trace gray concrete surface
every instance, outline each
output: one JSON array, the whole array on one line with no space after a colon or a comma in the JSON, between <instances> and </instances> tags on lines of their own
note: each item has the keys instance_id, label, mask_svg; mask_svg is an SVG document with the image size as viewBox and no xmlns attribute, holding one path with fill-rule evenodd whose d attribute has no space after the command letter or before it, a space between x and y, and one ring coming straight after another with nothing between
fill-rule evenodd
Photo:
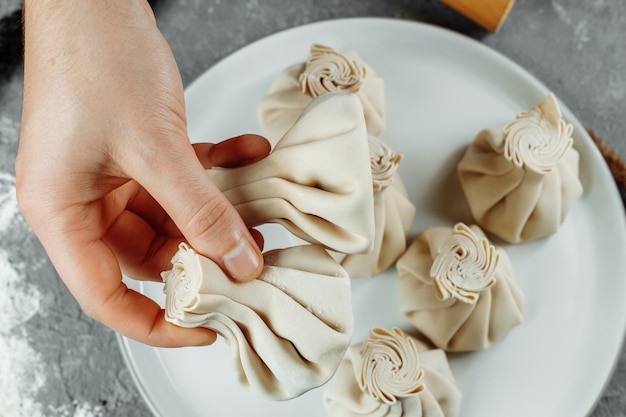
<instances>
[{"instance_id":1,"label":"gray concrete surface","mask_svg":"<svg viewBox=\"0 0 626 417\"><path fill-rule=\"evenodd\" d=\"M519 0L499 33L491 35L435 0L300 0L161 0L157 8L158 24L169 42L178 61L184 82L188 84L218 61L246 44L283 29L325 19L356 16L383 16L433 23L471 36L514 60L551 88L586 126L593 129L621 155L626 156L626 6L624 0ZM39 243L16 210L13 162L19 137L22 88L22 76L19 71L8 81L0 84L0 293L0 345L0 417L91 417L96 416L147 417L151 414L137 390L124 364L113 332L85 316L59 279ZM593 413L593 417L626 417L626 352L624 348L615 371ZM0 15L19 7L19 0L1 0Z\"/></svg>"}]
</instances>

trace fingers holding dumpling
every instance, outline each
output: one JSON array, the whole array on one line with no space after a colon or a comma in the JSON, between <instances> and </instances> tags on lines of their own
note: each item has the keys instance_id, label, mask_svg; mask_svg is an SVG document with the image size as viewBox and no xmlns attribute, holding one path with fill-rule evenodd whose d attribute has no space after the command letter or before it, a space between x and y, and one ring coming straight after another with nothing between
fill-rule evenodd
<instances>
[{"instance_id":1,"label":"fingers holding dumpling","mask_svg":"<svg viewBox=\"0 0 626 417\"><path fill-rule=\"evenodd\" d=\"M268 156L258 162L242 167L230 169L214 168L206 171L209 176L239 212L246 224L251 227L270 222L280 223L295 235L305 240L342 253L368 253L372 249L374 233L374 214L373 189L368 140L361 105L357 97L351 94L335 93L321 96L312 101L292 127L287 131Z\"/></svg>"},{"instance_id":2,"label":"fingers holding dumpling","mask_svg":"<svg viewBox=\"0 0 626 417\"><path fill-rule=\"evenodd\" d=\"M242 385L251 391L278 400L290 399L327 382L336 370L351 340L354 329L349 276L322 247L309 245L272 251L265 253L265 268L260 278L250 282L240 283L230 280L213 261L198 254L186 244L182 244L172 261L174 268L163 273L166 297L166 318L174 324L185 327L205 327L215 331L226 339L231 349L231 361Z\"/></svg>"}]
</instances>

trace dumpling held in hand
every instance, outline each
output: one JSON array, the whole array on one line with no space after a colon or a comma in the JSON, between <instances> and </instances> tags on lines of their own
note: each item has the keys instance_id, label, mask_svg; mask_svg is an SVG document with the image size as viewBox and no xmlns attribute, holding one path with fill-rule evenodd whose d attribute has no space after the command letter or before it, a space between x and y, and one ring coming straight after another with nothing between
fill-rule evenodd
<instances>
[{"instance_id":1,"label":"dumpling held in hand","mask_svg":"<svg viewBox=\"0 0 626 417\"><path fill-rule=\"evenodd\" d=\"M271 251L264 254L265 267L260 278L246 283L233 282L211 259L199 255L183 242L172 260L173 269L161 273L165 283L166 305L166 320L181 327L205 327L213 330L225 338L231 348L231 361L241 384L252 392L277 400L291 399L327 382L336 371L351 341L354 327L349 276L322 247L309 245ZM200 363L197 369L211 372Z\"/></svg>"},{"instance_id":2,"label":"dumpling held in hand","mask_svg":"<svg viewBox=\"0 0 626 417\"><path fill-rule=\"evenodd\" d=\"M372 249L374 233L374 207L368 141L361 104L354 94L334 93L322 95L311 102L266 158L246 166L235 168L223 168L215 167L207 170L207 174L237 210L244 221L250 227L271 222L281 224L293 234L306 241L341 253L368 253Z\"/></svg>"}]
</instances>

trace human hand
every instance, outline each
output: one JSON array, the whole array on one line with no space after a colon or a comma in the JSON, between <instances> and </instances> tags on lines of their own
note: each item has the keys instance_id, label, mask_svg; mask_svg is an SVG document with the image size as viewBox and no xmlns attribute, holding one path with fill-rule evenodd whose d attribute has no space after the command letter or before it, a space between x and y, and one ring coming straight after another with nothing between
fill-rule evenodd
<instances>
[{"instance_id":1,"label":"human hand","mask_svg":"<svg viewBox=\"0 0 626 417\"><path fill-rule=\"evenodd\" d=\"M269 152L269 145L261 137L245 136L213 146L208 144L191 146L187 138L183 87L172 53L156 26L154 16L145 0L67 0L59 3L27 0L25 4L25 70L22 130L16 163L17 195L22 212L41 242L62 279L88 315L127 336L148 344L160 346L204 345L214 342L215 334L208 329L183 329L167 323L159 306L151 300L127 288L122 282L122 270L134 278L159 280L159 272L171 267L170 260L182 240L189 242L197 251L214 260L236 280L250 280L258 276L263 266L259 247L234 209L207 177L204 168L213 165L236 165L261 158Z\"/></svg>"}]
</instances>

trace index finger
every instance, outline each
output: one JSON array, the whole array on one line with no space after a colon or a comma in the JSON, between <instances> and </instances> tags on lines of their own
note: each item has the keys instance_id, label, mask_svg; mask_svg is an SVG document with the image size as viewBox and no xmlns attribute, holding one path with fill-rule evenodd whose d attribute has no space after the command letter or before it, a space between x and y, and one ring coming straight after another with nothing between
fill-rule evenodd
<instances>
[{"instance_id":1,"label":"index finger","mask_svg":"<svg viewBox=\"0 0 626 417\"><path fill-rule=\"evenodd\" d=\"M197 143L192 145L199 160L206 170L214 166L226 168L238 167L253 163L266 157L271 152L271 145L265 138L259 135L251 134L244 134L216 143Z\"/></svg>"}]
</instances>

